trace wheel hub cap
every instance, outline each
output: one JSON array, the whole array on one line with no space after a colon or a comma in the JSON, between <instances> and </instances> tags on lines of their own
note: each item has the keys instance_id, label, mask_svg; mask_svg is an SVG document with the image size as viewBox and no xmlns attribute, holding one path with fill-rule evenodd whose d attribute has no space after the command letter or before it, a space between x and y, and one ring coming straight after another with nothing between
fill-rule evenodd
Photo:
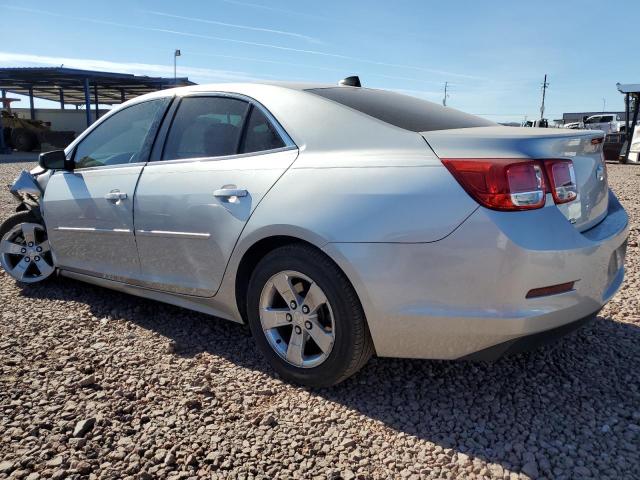
<instances>
[{"instance_id":1,"label":"wheel hub cap","mask_svg":"<svg viewBox=\"0 0 640 480\"><path fill-rule=\"evenodd\" d=\"M263 289L260 299L260 320L266 339L275 352L288 363L301 368L311 368L319 365L327 359L335 343L335 324L332 310L326 296L320 287L306 275L293 271L283 271L271 277Z\"/></svg>"},{"instance_id":2,"label":"wheel hub cap","mask_svg":"<svg viewBox=\"0 0 640 480\"><path fill-rule=\"evenodd\" d=\"M31 223L24 223L18 225L8 232L0 242L0 265L13 278L24 283L34 283L43 280L52 274L55 270L45 229L42 225Z\"/></svg>"}]
</instances>

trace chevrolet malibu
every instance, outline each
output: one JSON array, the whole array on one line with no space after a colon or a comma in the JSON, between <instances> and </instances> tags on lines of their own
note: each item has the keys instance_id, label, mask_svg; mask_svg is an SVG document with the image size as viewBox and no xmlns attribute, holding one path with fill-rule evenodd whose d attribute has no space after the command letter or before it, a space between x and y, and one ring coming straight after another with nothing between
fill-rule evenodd
<instances>
[{"instance_id":1,"label":"chevrolet malibu","mask_svg":"<svg viewBox=\"0 0 640 480\"><path fill-rule=\"evenodd\" d=\"M608 186L602 132L504 127L460 111L396 93L362 87L351 79L338 86L307 84L227 84L194 86L157 92L129 101L94 123L65 150L41 154L39 168L21 174L10 189L20 201L19 211L0 226L2 268L18 282L36 283L56 274L249 324L259 351L284 379L312 386L330 386L347 378L363 366L371 356L487 360L529 348L570 331L594 317L622 284L628 223L626 213Z\"/></svg>"}]
</instances>

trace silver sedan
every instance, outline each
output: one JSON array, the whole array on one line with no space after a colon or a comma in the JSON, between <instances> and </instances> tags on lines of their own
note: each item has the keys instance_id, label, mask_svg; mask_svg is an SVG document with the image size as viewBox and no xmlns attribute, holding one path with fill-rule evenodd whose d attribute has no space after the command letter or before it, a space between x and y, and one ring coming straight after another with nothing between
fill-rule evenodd
<instances>
[{"instance_id":1,"label":"silver sedan","mask_svg":"<svg viewBox=\"0 0 640 480\"><path fill-rule=\"evenodd\" d=\"M490 359L536 345L567 332L593 317L623 283L628 217L609 187L602 152L603 132L503 127L465 113L392 92L365 88L349 80L342 85L252 84L203 85L162 91L135 99L109 112L64 150L42 154L39 168L22 174L11 188L21 203L18 212L0 226L0 261L5 271L22 283L40 282L55 273L250 325L260 351L283 378L311 386L330 386L354 374L372 355L440 359Z\"/></svg>"}]
</instances>

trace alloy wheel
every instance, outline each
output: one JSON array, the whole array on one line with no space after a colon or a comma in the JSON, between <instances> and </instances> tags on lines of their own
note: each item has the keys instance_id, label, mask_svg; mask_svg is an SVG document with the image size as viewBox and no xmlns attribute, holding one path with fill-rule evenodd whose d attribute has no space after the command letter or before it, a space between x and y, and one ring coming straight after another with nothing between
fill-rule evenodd
<instances>
[{"instance_id":1,"label":"alloy wheel","mask_svg":"<svg viewBox=\"0 0 640 480\"><path fill-rule=\"evenodd\" d=\"M0 242L0 263L2 267L8 274L19 282L28 283L33 283L41 281L49 277L55 269L45 228L41 224L31 223L23 223L16 226L6 234Z\"/></svg>"},{"instance_id":2,"label":"alloy wheel","mask_svg":"<svg viewBox=\"0 0 640 480\"><path fill-rule=\"evenodd\" d=\"M335 325L333 313L327 297L318 284L302 273L293 271L283 271L274 275L266 282L260 297L260 320L264 334L269 344L278 355L290 364L302 368L312 368L318 366L328 358L335 342Z\"/></svg>"}]
</instances>

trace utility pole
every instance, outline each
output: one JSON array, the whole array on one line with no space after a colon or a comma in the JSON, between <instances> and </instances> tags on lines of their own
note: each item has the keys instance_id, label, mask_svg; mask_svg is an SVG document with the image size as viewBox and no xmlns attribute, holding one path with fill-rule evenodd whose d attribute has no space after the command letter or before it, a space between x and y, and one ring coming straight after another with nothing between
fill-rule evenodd
<instances>
[{"instance_id":1,"label":"utility pole","mask_svg":"<svg viewBox=\"0 0 640 480\"><path fill-rule=\"evenodd\" d=\"M448 92L448 82L445 82L444 89L444 95L442 103L443 103L443 107L447 105L447 98L449 97Z\"/></svg>"},{"instance_id":2,"label":"utility pole","mask_svg":"<svg viewBox=\"0 0 640 480\"><path fill-rule=\"evenodd\" d=\"M603 102L602 112L604 113L606 109L606 98L602 97L604 98L602 98Z\"/></svg>"},{"instance_id":3,"label":"utility pole","mask_svg":"<svg viewBox=\"0 0 640 480\"><path fill-rule=\"evenodd\" d=\"M549 84L547 81L547 74L545 74L544 79L544 81L542 85L542 101L540 109L541 116L540 117L541 121L544 117L545 103L546 89L548 88Z\"/></svg>"},{"instance_id":4,"label":"utility pole","mask_svg":"<svg viewBox=\"0 0 640 480\"><path fill-rule=\"evenodd\" d=\"M181 56L181 52L180 49L176 49L174 52L174 85L177 85L177 57Z\"/></svg>"}]
</instances>

